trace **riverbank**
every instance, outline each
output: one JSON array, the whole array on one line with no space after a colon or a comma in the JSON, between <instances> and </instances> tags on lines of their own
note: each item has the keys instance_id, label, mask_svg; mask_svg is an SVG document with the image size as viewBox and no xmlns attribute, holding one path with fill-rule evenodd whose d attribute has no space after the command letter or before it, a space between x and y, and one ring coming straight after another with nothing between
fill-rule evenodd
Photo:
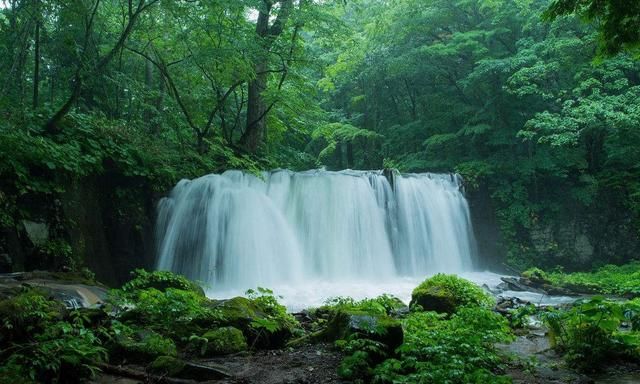
<instances>
[{"instance_id":1,"label":"riverbank","mask_svg":"<svg viewBox=\"0 0 640 384\"><path fill-rule=\"evenodd\" d=\"M497 302L487 291L501 285L495 277L485 288L454 276L436 275L414 289L407 301L385 295L370 299L337 298L311 309L289 313L272 291L264 289L248 292L246 296L227 299L208 299L197 285L170 273L137 271L132 280L119 289L109 291L85 278L66 274L36 273L5 276L0 281L2 324L0 362L0 383L31 382L155 382L186 383L193 382L248 383L437 382L448 380L454 383L491 382L536 383L610 383L611 377L637 378L639 368L627 361L638 353L637 302L633 300L610 301L599 297L586 298L575 304L562 303L539 305L518 298L499 297L511 291L499 292ZM576 325L577 318L587 333L599 335L594 339L584 338L584 333L558 332ZM603 318L607 321L590 322L590 318Z\"/></svg>"}]
</instances>

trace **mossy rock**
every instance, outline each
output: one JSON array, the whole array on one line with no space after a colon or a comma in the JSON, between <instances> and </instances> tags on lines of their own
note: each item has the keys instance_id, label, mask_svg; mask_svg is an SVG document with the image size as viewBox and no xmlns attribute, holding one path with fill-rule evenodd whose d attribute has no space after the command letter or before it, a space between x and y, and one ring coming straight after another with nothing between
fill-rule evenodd
<instances>
[{"instance_id":1,"label":"mossy rock","mask_svg":"<svg viewBox=\"0 0 640 384\"><path fill-rule=\"evenodd\" d=\"M175 357L171 356L159 356L151 363L147 369L149 372L160 375L175 376L179 375L183 371L185 367L185 362Z\"/></svg>"},{"instance_id":2,"label":"mossy rock","mask_svg":"<svg viewBox=\"0 0 640 384\"><path fill-rule=\"evenodd\" d=\"M243 297L235 297L235 298L224 300L211 301L210 304L211 308L218 312L220 316L220 323L234 326L241 329L247 328L251 323L255 319L264 317L265 315L254 302L247 298Z\"/></svg>"},{"instance_id":3,"label":"mossy rock","mask_svg":"<svg viewBox=\"0 0 640 384\"><path fill-rule=\"evenodd\" d=\"M152 361L160 356L170 356L175 357L177 354L177 349L175 343L170 339L166 338L155 332L145 330L126 335L122 334L117 337L115 344L111 346L110 357L115 360L125 360L136 363L146 363Z\"/></svg>"},{"instance_id":4,"label":"mossy rock","mask_svg":"<svg viewBox=\"0 0 640 384\"><path fill-rule=\"evenodd\" d=\"M234 327L228 326L230 327L223 327L206 332L202 337L207 340L205 355L210 356L223 355L241 352L247 350L248 346L242 331Z\"/></svg>"},{"instance_id":5,"label":"mossy rock","mask_svg":"<svg viewBox=\"0 0 640 384\"><path fill-rule=\"evenodd\" d=\"M332 318L327 324L326 329L317 335L316 339L327 341L333 341L341 339L346 339L354 335L383 343L388 348L388 352L392 353L404 342L404 335L401 322L386 315L372 314L364 312L339 310L335 312Z\"/></svg>"},{"instance_id":6,"label":"mossy rock","mask_svg":"<svg viewBox=\"0 0 640 384\"><path fill-rule=\"evenodd\" d=\"M463 306L484 306L488 307L494 305L494 299L477 286L471 282L453 275L438 274L422 282L412 293L411 306L420 305L423 310L449 314L455 313L457 309Z\"/></svg>"},{"instance_id":7,"label":"mossy rock","mask_svg":"<svg viewBox=\"0 0 640 384\"><path fill-rule=\"evenodd\" d=\"M535 287L549 286L553 285L546 273L542 270L538 268L532 268L522 272L521 277L525 280L525 284Z\"/></svg>"},{"instance_id":8,"label":"mossy rock","mask_svg":"<svg viewBox=\"0 0 640 384\"><path fill-rule=\"evenodd\" d=\"M275 322L275 328L269 329L260 326L260 324L273 321L268 314L268 309L260 306L256 301L243 297L236 297L231 299L215 301L210 302L211 308L218 312L219 316L218 325L222 327L229 326L237 328L242 331L249 345L255 348L264 349L276 349L282 347L290 339L293 334L293 330L291 324Z\"/></svg>"}]
</instances>

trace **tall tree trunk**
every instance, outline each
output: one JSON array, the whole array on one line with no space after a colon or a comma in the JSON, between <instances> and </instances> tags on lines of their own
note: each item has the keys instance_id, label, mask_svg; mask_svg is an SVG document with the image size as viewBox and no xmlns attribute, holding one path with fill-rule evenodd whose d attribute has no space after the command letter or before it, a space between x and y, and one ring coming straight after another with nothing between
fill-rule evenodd
<instances>
[{"instance_id":1,"label":"tall tree trunk","mask_svg":"<svg viewBox=\"0 0 640 384\"><path fill-rule=\"evenodd\" d=\"M34 41L35 40L34 58L33 95L33 109L38 108L39 102L39 95L40 73L40 33L41 23L39 10L38 3L36 3L36 17L39 19L36 21Z\"/></svg>"},{"instance_id":2,"label":"tall tree trunk","mask_svg":"<svg viewBox=\"0 0 640 384\"><path fill-rule=\"evenodd\" d=\"M251 152L255 152L263 142L266 129L266 118L265 120L266 104L262 96L262 92L266 90L267 82L266 63L263 62L256 65L255 69L257 74L255 79L250 82L248 86L247 119L245 132L241 139L241 143L245 148Z\"/></svg>"},{"instance_id":3,"label":"tall tree trunk","mask_svg":"<svg viewBox=\"0 0 640 384\"><path fill-rule=\"evenodd\" d=\"M266 117L268 110L262 94L266 90L268 83L268 52L276 38L281 35L288 20L293 6L293 0L279 0L280 6L277 17L273 24L269 27L269 20L274 3L272 0L263 0L256 25L256 33L262 45L262 51L257 60L254 67L255 77L248 85L247 118L245 130L239 143L249 151L255 153L264 140L266 132Z\"/></svg>"}]
</instances>

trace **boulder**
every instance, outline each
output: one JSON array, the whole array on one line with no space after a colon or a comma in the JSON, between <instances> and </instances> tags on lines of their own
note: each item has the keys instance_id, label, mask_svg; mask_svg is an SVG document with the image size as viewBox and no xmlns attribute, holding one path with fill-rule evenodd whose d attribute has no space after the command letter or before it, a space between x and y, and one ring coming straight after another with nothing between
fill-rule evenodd
<instances>
[{"instance_id":1,"label":"boulder","mask_svg":"<svg viewBox=\"0 0 640 384\"><path fill-rule=\"evenodd\" d=\"M468 305L481 306L493 306L493 299L488 295L481 288L470 282L454 275L437 274L421 283L412 293L411 306L420 305L423 310L449 314L456 312L459 307Z\"/></svg>"},{"instance_id":2,"label":"boulder","mask_svg":"<svg viewBox=\"0 0 640 384\"><path fill-rule=\"evenodd\" d=\"M333 341L341 339L345 339L354 336L370 339L385 344L391 353L403 343L403 331L401 322L386 315L372 314L364 312L339 310L335 312L324 331L317 334L316 339L320 339L326 341Z\"/></svg>"},{"instance_id":3,"label":"boulder","mask_svg":"<svg viewBox=\"0 0 640 384\"><path fill-rule=\"evenodd\" d=\"M252 347L264 349L276 349L282 347L293 336L293 323L284 321L269 315L269 309L262 306L256 300L252 300L244 297L236 297L231 299L215 301L210 301L210 307L220 314L220 319L217 324L222 327L227 326L235 327L242 331L249 345Z\"/></svg>"},{"instance_id":4,"label":"boulder","mask_svg":"<svg viewBox=\"0 0 640 384\"><path fill-rule=\"evenodd\" d=\"M121 334L117 336L115 342L110 347L110 360L124 360L135 363L144 363L152 361L161 356L169 356L173 357L177 356L177 351L175 343L170 339L164 337L152 331L137 331L132 334Z\"/></svg>"},{"instance_id":5,"label":"boulder","mask_svg":"<svg viewBox=\"0 0 640 384\"><path fill-rule=\"evenodd\" d=\"M206 332L202 337L207 340L205 351L205 356L213 356L230 354L245 351L248 347L242 331L234 327L229 326L227 327L223 327Z\"/></svg>"},{"instance_id":6,"label":"boulder","mask_svg":"<svg viewBox=\"0 0 640 384\"><path fill-rule=\"evenodd\" d=\"M171 356L160 356L151 363L147 369L149 372L160 375L174 376L174 377L184 370L185 366L185 362L175 357Z\"/></svg>"},{"instance_id":7,"label":"boulder","mask_svg":"<svg viewBox=\"0 0 640 384\"><path fill-rule=\"evenodd\" d=\"M230 371L225 367L214 363L200 364L183 360L170 356L161 356L156 359L147 367L147 371L153 374L160 376L160 378L168 376L187 380L204 381L217 380L232 377Z\"/></svg>"}]
</instances>

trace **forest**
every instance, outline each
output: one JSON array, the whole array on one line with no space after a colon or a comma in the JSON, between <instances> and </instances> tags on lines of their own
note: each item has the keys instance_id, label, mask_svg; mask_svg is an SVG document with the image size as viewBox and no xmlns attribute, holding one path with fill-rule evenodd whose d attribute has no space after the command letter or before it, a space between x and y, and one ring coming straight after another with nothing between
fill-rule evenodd
<instances>
[{"instance_id":1,"label":"forest","mask_svg":"<svg viewBox=\"0 0 640 384\"><path fill-rule=\"evenodd\" d=\"M615 383L640 379L640 2L611 0L0 0L0 383L142 382L147 383Z\"/></svg>"}]
</instances>

